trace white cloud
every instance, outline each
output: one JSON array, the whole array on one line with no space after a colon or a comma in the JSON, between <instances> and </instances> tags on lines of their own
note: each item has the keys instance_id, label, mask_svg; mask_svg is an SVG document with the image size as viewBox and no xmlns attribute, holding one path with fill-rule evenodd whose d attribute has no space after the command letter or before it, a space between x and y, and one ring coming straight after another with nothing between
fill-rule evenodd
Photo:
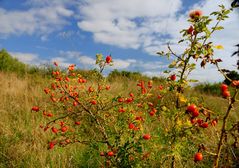
<instances>
[{"instance_id":1,"label":"white cloud","mask_svg":"<svg viewBox=\"0 0 239 168\"><path fill-rule=\"evenodd\" d=\"M62 67L66 68L70 65L72 64L70 63L69 63L67 58L59 57L53 57L50 61L51 64L53 65L54 62L57 62L60 67Z\"/></svg>"},{"instance_id":2,"label":"white cloud","mask_svg":"<svg viewBox=\"0 0 239 168\"><path fill-rule=\"evenodd\" d=\"M151 70L153 71L157 70L159 71L163 69L168 67L168 65L166 65L162 62L158 61L137 61L136 63L131 66L137 69L143 69L145 71Z\"/></svg>"},{"instance_id":3,"label":"white cloud","mask_svg":"<svg viewBox=\"0 0 239 168\"><path fill-rule=\"evenodd\" d=\"M42 36L42 40L47 40L47 35L48 35L54 31L59 30L69 23L66 18L68 18L72 16L73 15L73 11L68 9L61 5L54 5L56 6L48 5L50 6L38 7L34 7L24 11L20 10L11 11L13 10L8 11L2 8L0 8L0 36L17 35L26 34L31 35L36 34Z\"/></svg>"},{"instance_id":4,"label":"white cloud","mask_svg":"<svg viewBox=\"0 0 239 168\"><path fill-rule=\"evenodd\" d=\"M59 55L60 57L71 58L69 59L75 58L79 58L81 55L82 54L78 51L59 51Z\"/></svg>"},{"instance_id":5,"label":"white cloud","mask_svg":"<svg viewBox=\"0 0 239 168\"><path fill-rule=\"evenodd\" d=\"M174 23L179 20L175 17L176 12L178 12L181 6L181 0L160 0L162 1L154 0L129 0L115 0L114 3L109 0L103 0L99 1L95 0L90 0L85 4L80 6L79 10L82 15L78 23L78 27L83 30L93 33L93 37L96 42L113 45L123 48L128 48L139 49L141 46L147 52L146 48L154 46L158 47L165 39L162 35L170 33L168 31L174 30L175 25L170 25L172 21ZM168 26L171 26L169 30ZM153 52L149 52L151 54Z\"/></svg>"},{"instance_id":6,"label":"white cloud","mask_svg":"<svg viewBox=\"0 0 239 168\"><path fill-rule=\"evenodd\" d=\"M14 52L13 52L10 52L10 55L15 58L24 63L29 64L38 64L38 66L41 62L42 64L42 62L37 54L31 53Z\"/></svg>"},{"instance_id":7,"label":"white cloud","mask_svg":"<svg viewBox=\"0 0 239 168\"><path fill-rule=\"evenodd\" d=\"M92 58L87 56L80 56L79 59L80 63L84 65L95 65L95 59Z\"/></svg>"},{"instance_id":8,"label":"white cloud","mask_svg":"<svg viewBox=\"0 0 239 168\"><path fill-rule=\"evenodd\" d=\"M82 41L85 37L80 31L68 30L66 31L62 31L57 34L57 38L58 37L62 39L68 39L76 37L82 39Z\"/></svg>"},{"instance_id":9,"label":"white cloud","mask_svg":"<svg viewBox=\"0 0 239 168\"><path fill-rule=\"evenodd\" d=\"M163 72L155 71L145 71L141 74L151 77L166 77L166 76Z\"/></svg>"},{"instance_id":10,"label":"white cloud","mask_svg":"<svg viewBox=\"0 0 239 168\"><path fill-rule=\"evenodd\" d=\"M66 65L68 66L70 63L68 62L70 62L74 63L73 62L80 68L88 69L95 68L95 59L91 58L93 57L82 55L81 52L77 51L59 51L59 55L55 58L61 59L65 64Z\"/></svg>"},{"instance_id":11,"label":"white cloud","mask_svg":"<svg viewBox=\"0 0 239 168\"><path fill-rule=\"evenodd\" d=\"M133 59L128 59L124 60L120 59L114 59L113 61L113 65L111 69L125 69L133 66L131 65L138 62L137 61Z\"/></svg>"}]
</instances>

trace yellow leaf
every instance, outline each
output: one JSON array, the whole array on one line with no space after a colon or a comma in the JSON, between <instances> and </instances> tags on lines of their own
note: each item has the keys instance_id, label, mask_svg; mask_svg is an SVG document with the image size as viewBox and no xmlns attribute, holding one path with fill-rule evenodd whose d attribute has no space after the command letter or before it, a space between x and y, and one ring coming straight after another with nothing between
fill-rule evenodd
<instances>
[{"instance_id":1,"label":"yellow leaf","mask_svg":"<svg viewBox=\"0 0 239 168\"><path fill-rule=\"evenodd\" d=\"M180 95L179 98L180 102L185 103L187 102L187 99L182 95Z\"/></svg>"},{"instance_id":2,"label":"yellow leaf","mask_svg":"<svg viewBox=\"0 0 239 168\"><path fill-rule=\"evenodd\" d=\"M167 107L165 106L163 106L161 107L162 111L166 111L167 109Z\"/></svg>"},{"instance_id":3,"label":"yellow leaf","mask_svg":"<svg viewBox=\"0 0 239 168\"><path fill-rule=\"evenodd\" d=\"M219 49L223 49L225 48L221 45L216 45L215 48L221 50Z\"/></svg>"},{"instance_id":4,"label":"yellow leaf","mask_svg":"<svg viewBox=\"0 0 239 168\"><path fill-rule=\"evenodd\" d=\"M178 126L182 126L182 121L181 120L177 120L177 124Z\"/></svg>"}]
</instances>

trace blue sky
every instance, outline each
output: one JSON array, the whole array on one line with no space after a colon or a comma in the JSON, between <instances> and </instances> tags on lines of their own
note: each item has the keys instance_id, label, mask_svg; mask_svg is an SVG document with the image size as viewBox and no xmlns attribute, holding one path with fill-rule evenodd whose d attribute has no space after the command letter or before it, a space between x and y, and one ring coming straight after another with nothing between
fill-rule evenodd
<instances>
[{"instance_id":1,"label":"blue sky","mask_svg":"<svg viewBox=\"0 0 239 168\"><path fill-rule=\"evenodd\" d=\"M115 68L120 70L137 71L150 76L158 76L162 75L162 71L166 69L169 62L167 59L158 56L154 53L161 50L166 50L166 43L170 42L174 50L180 54L183 50L184 45L178 45L177 42L180 38L180 30L190 27L186 20L191 9L202 9L204 14L208 14L217 9L219 4L223 3L227 6L230 5L231 0L134 0L0 0L0 48L5 48L15 57L26 63L39 65L58 61L62 66L66 66L71 63L75 63L79 68L88 69L94 67L94 59L96 53L101 53L105 55L112 54L114 61L114 66L109 71ZM223 56L222 68L235 68L236 58L229 57L236 48L232 46L239 43L239 33L237 34L239 27L238 14L235 10L224 24L225 28L221 33L215 34L212 40L224 46L224 50L216 52L217 57ZM224 78L218 74L217 71L212 65L204 69L198 69L190 76L201 81L219 81Z\"/></svg>"}]
</instances>

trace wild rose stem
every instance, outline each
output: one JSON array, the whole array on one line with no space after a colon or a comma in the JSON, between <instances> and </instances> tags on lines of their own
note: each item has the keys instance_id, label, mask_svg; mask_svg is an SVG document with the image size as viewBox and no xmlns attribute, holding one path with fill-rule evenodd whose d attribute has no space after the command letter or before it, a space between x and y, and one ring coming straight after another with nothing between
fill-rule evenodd
<instances>
[{"instance_id":1,"label":"wild rose stem","mask_svg":"<svg viewBox=\"0 0 239 168\"><path fill-rule=\"evenodd\" d=\"M221 129L220 140L218 144L217 151L214 162L214 166L212 167L217 168L218 168L219 162L220 157L223 144L224 138L225 140L225 135L227 134L226 131L226 126L228 117L233 107L233 105L236 101L235 102L236 98L236 97L238 93L238 89L237 88L233 96L229 101L230 101L229 104L227 111L223 119L223 124Z\"/></svg>"},{"instance_id":2,"label":"wild rose stem","mask_svg":"<svg viewBox=\"0 0 239 168\"><path fill-rule=\"evenodd\" d=\"M83 105L85 104L83 104L76 99L75 98L75 97L70 95L65 89L66 88L62 87L65 93L69 95L69 97L76 101L91 117L95 120L97 124L97 125L101 128L99 129L103 135L105 142L106 140L107 145L111 146L108 140L109 139L105 129L104 127L97 118L88 108Z\"/></svg>"}]
</instances>

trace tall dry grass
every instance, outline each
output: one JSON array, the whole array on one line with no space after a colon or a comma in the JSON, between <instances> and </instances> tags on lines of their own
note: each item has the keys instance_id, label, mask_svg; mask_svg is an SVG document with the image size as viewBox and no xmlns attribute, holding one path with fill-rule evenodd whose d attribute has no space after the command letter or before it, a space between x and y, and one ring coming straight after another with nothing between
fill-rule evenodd
<instances>
[{"instance_id":1,"label":"tall dry grass","mask_svg":"<svg viewBox=\"0 0 239 168\"><path fill-rule=\"evenodd\" d=\"M58 149L51 151L47 149L47 140L50 135L44 132L39 128L39 124L43 122L42 118L38 115L33 115L30 108L34 105L38 105L39 102L45 102L44 98L43 89L46 84L48 79L44 79L30 76L31 77L18 78L15 74L5 73L0 73L0 115L1 113L0 122L0 167L73 167L77 165L77 161L73 160L75 156L81 159L82 149L85 148L78 145L68 146L66 150Z\"/></svg>"}]
</instances>

